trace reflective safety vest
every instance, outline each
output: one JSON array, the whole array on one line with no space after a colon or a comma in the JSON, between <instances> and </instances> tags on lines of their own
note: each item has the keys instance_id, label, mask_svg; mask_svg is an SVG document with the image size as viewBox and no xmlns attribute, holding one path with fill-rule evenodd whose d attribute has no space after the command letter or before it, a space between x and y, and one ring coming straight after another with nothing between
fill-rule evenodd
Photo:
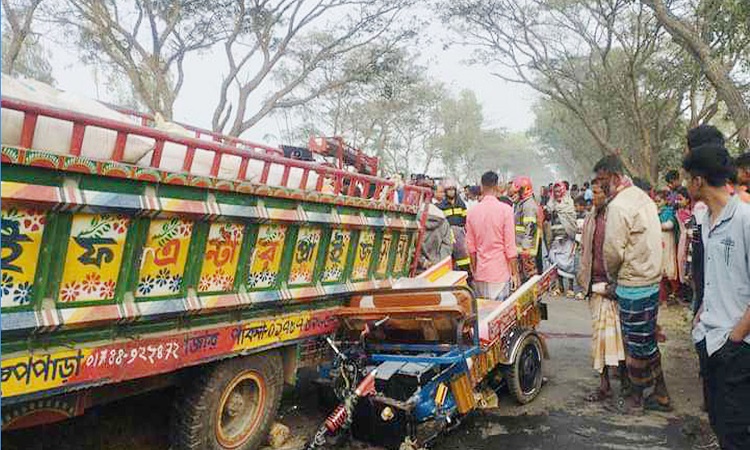
<instances>
[{"instance_id":1,"label":"reflective safety vest","mask_svg":"<svg viewBox=\"0 0 750 450\"><path fill-rule=\"evenodd\" d=\"M450 203L446 197L438 206L443 212L450 225L453 226L465 227L467 212L467 208L461 197L456 197L455 203Z\"/></svg>"},{"instance_id":2,"label":"reflective safety vest","mask_svg":"<svg viewBox=\"0 0 750 450\"><path fill-rule=\"evenodd\" d=\"M539 246L541 237L539 215L539 209L533 198L529 197L516 205L514 213L515 215L515 226L517 250L519 254L524 255L536 256Z\"/></svg>"}]
</instances>

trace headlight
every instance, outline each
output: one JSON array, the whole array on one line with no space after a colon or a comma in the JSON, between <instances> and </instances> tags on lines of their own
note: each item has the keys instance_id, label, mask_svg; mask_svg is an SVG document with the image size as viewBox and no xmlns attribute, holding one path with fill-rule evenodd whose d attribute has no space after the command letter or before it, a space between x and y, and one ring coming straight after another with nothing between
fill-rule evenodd
<instances>
[{"instance_id":1,"label":"headlight","mask_svg":"<svg viewBox=\"0 0 750 450\"><path fill-rule=\"evenodd\" d=\"M393 419L395 415L394 412L391 407L386 406L381 412L381 416L380 414L381 419L385 422L387 422Z\"/></svg>"}]
</instances>

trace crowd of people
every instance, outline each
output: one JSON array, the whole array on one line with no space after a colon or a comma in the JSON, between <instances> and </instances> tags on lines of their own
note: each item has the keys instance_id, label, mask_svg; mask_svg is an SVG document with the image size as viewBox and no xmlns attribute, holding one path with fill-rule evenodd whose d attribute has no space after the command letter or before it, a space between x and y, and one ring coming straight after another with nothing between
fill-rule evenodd
<instances>
[{"instance_id":1,"label":"crowd of people","mask_svg":"<svg viewBox=\"0 0 750 450\"><path fill-rule=\"evenodd\" d=\"M563 181L542 187L537 198L529 177L517 177L505 185L495 172L482 174L480 186L465 186L462 193L452 179L436 185L426 177L419 182L434 189L436 200L430 207L427 234L419 263L423 270L452 254L456 268L467 271L477 296L502 301L524 281L553 263L558 268L560 293L589 301L593 324L592 351L594 369L601 375L599 388L586 398L597 402L613 396L609 371L618 370L622 397L618 404L623 412L632 413L647 410L670 411L672 404L662 366L659 342L663 336L657 323L659 307L679 299L691 304L694 317L692 335L699 360L705 407L722 449L750 449L750 182L750 152L733 159L726 148L723 135L714 127L703 125L689 131L681 172L673 169L664 175L665 188L657 190L643 180L628 177L618 156L605 156L593 168L594 178L580 186Z\"/></svg>"}]
</instances>

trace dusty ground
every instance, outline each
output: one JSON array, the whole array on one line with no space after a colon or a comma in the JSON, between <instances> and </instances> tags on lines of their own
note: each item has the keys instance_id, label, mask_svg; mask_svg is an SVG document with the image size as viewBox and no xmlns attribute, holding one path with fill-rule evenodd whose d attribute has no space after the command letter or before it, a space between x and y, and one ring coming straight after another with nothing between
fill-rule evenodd
<instances>
[{"instance_id":1,"label":"dusty ground","mask_svg":"<svg viewBox=\"0 0 750 450\"><path fill-rule=\"evenodd\" d=\"M705 416L701 411L700 389L697 377L697 361L690 342L686 310L681 307L664 308L660 314L660 321L667 335L667 341L661 345L668 386L674 402L675 411L671 413L651 413L638 417L623 416L615 412L614 404L588 404L583 398L597 386L598 379L591 369L589 356L590 334L589 314L585 303L565 300L550 300L549 319L540 329L547 335L551 359L546 362L545 371L548 381L539 397L529 405L517 406L506 392L500 395L500 408L477 412L460 427L437 443L437 450L459 448L487 450L497 448L570 450L597 449L715 449L707 430ZM83 417L67 422L34 429L2 433L2 448L24 450L94 450L165 450L169 448L168 439L169 407L174 392L164 391L130 399L93 409ZM282 407L280 421L292 427L293 437L284 448L291 450L300 448L305 438L322 420L323 415L316 407L310 385L304 384L288 396ZM367 446L353 442L347 448L360 449Z\"/></svg>"}]
</instances>

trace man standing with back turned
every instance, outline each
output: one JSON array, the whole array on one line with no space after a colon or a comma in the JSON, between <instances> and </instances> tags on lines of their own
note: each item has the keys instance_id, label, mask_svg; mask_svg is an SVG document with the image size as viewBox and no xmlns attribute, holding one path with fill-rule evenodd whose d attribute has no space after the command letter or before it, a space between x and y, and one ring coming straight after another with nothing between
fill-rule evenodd
<instances>
[{"instance_id":1,"label":"man standing with back turned","mask_svg":"<svg viewBox=\"0 0 750 450\"><path fill-rule=\"evenodd\" d=\"M694 320L693 338L704 366L702 370L705 381L707 408L711 424L722 450L750 449L750 211L750 205L743 203L739 195L731 195L727 187L727 181L733 174L732 160L722 143L710 143L690 150L683 162L683 167L689 175L688 189L694 200L705 202L709 213L698 216L704 249L704 282L703 303Z\"/></svg>"},{"instance_id":2,"label":"man standing with back turned","mask_svg":"<svg viewBox=\"0 0 750 450\"><path fill-rule=\"evenodd\" d=\"M634 186L629 178L624 174L622 162L615 154L601 159L594 168L596 180L605 190L610 200L607 207L604 244L604 260L608 277L612 284L607 291L613 290L619 304L621 324L626 351L626 364L632 390L624 403L630 413L642 408L667 411L672 409L661 366L661 358L656 338L662 251L661 228L656 205L644 191ZM652 386L654 391L644 400L644 392Z\"/></svg>"},{"instance_id":3,"label":"man standing with back turned","mask_svg":"<svg viewBox=\"0 0 750 450\"><path fill-rule=\"evenodd\" d=\"M513 208L499 201L497 197L498 175L490 170L481 177L483 199L468 212L466 223L466 244L470 256L475 289L479 297L495 300L504 300L511 292L511 280L516 288L519 284L519 277L517 271L517 254Z\"/></svg>"}]
</instances>

